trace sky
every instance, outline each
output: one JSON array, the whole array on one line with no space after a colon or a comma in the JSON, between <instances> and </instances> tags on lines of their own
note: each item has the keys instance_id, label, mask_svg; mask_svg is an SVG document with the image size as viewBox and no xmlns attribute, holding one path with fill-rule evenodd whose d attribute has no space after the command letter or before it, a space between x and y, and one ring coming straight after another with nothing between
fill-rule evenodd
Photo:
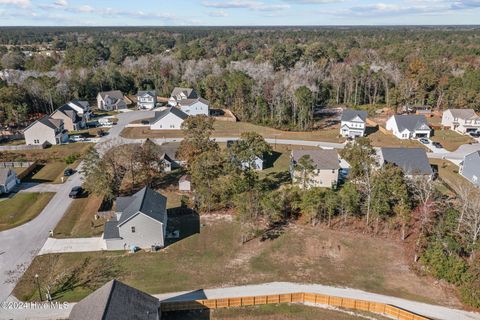
<instances>
[{"instance_id":1,"label":"sky","mask_svg":"<svg viewBox=\"0 0 480 320\"><path fill-rule=\"evenodd\" d=\"M215 26L296 25L443 25L480 24L480 0L457 0L453 1L441 0L346 0L95 0L0 0L0 26L196 26L200 25Z\"/></svg>"}]
</instances>

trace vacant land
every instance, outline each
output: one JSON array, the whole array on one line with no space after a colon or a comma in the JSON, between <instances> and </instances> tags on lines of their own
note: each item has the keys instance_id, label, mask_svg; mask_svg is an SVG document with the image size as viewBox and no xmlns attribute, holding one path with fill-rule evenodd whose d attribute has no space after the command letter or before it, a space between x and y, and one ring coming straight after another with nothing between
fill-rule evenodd
<instances>
[{"instance_id":1,"label":"vacant land","mask_svg":"<svg viewBox=\"0 0 480 320\"><path fill-rule=\"evenodd\" d=\"M415 140L401 140L396 137L392 134L385 134L378 130L372 133L367 135L373 146L378 147L394 147L417 148L425 148L421 143Z\"/></svg>"},{"instance_id":2,"label":"vacant land","mask_svg":"<svg viewBox=\"0 0 480 320\"><path fill-rule=\"evenodd\" d=\"M67 238L90 237L102 235L103 230L103 226L106 220L102 218L95 220L95 216L102 203L102 198L91 195L84 198L74 199L65 214L57 225L54 230L54 238Z\"/></svg>"},{"instance_id":3,"label":"vacant land","mask_svg":"<svg viewBox=\"0 0 480 320\"><path fill-rule=\"evenodd\" d=\"M9 199L0 202L0 231L16 227L34 219L45 207L53 196L55 193L33 193L21 192Z\"/></svg>"},{"instance_id":4,"label":"vacant land","mask_svg":"<svg viewBox=\"0 0 480 320\"><path fill-rule=\"evenodd\" d=\"M261 126L245 122L235 122L215 121L214 126L215 130L213 134L214 137L234 137L239 136L245 132L257 132L266 138L270 138L298 140L306 140L332 142L341 142L346 141L342 138L339 138L339 130L338 126L333 126L324 129L306 132L285 131L263 126ZM182 137L184 133L180 130L151 130L146 127L132 127L130 128L126 128L121 132L121 136L127 138L167 138Z\"/></svg>"},{"instance_id":5,"label":"vacant land","mask_svg":"<svg viewBox=\"0 0 480 320\"><path fill-rule=\"evenodd\" d=\"M84 263L104 262L102 272L115 272L115 277L132 286L150 293L160 293L223 286L248 284L275 281L289 281L344 286L433 303L458 306L458 302L453 296L427 278L420 277L410 270L406 261L402 244L389 240L331 230L319 226L295 225L288 228L275 240L262 241L255 239L242 246L239 224L216 215L202 218L200 232L177 242L156 253L141 252L134 254L118 252L77 253L37 256L18 284L14 293L19 299L32 300L38 296L33 278L36 273L40 274L40 279L63 273L68 280L70 272L80 275L74 279L75 283L55 295L67 301L79 300L107 281L108 277L95 284L89 283L91 276L86 272L82 272ZM51 261L57 259L56 263L52 265ZM192 219L187 224L192 225Z\"/></svg>"},{"instance_id":6,"label":"vacant land","mask_svg":"<svg viewBox=\"0 0 480 320\"><path fill-rule=\"evenodd\" d=\"M85 154L88 149L92 144L90 143L71 143L69 144L52 146L48 148L44 149L27 150L15 151L2 151L0 154L0 161L36 161L34 160L43 161L64 161L65 158L71 155L76 154L81 155Z\"/></svg>"},{"instance_id":7,"label":"vacant land","mask_svg":"<svg viewBox=\"0 0 480 320\"><path fill-rule=\"evenodd\" d=\"M387 318L370 313L361 313L347 312L343 310L332 310L324 309L319 307L307 306L299 304L280 304L276 305L265 305L249 307L208 310L204 310L181 312L162 313L162 319L169 320L188 320L227 319L234 320L238 319L247 320L298 320L302 319L309 320L350 320L367 319L386 320Z\"/></svg>"},{"instance_id":8,"label":"vacant land","mask_svg":"<svg viewBox=\"0 0 480 320\"><path fill-rule=\"evenodd\" d=\"M449 151L454 151L458 149L461 145L469 143L475 142L475 140L469 136L460 134L452 130L435 130L434 133L430 140L441 143L444 148Z\"/></svg>"}]
</instances>

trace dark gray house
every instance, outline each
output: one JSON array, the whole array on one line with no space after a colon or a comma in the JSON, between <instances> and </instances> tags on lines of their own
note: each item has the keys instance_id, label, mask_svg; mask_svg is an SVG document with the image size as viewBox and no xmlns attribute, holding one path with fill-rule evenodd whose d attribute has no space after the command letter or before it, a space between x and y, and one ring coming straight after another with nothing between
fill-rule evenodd
<instances>
[{"instance_id":1,"label":"dark gray house","mask_svg":"<svg viewBox=\"0 0 480 320\"><path fill-rule=\"evenodd\" d=\"M478 187L480 187L480 151L477 151L470 154L466 155L460 166L460 174L468 180L473 184Z\"/></svg>"},{"instance_id":2,"label":"dark gray house","mask_svg":"<svg viewBox=\"0 0 480 320\"><path fill-rule=\"evenodd\" d=\"M128 197L118 197L116 200L116 216L105 224L103 237L106 243L107 250L121 250L128 249L135 247L146 249L154 247L159 248L164 247L167 223L167 213L166 206L167 198L149 187L145 187L133 195Z\"/></svg>"},{"instance_id":3,"label":"dark gray house","mask_svg":"<svg viewBox=\"0 0 480 320\"><path fill-rule=\"evenodd\" d=\"M112 280L107 283L73 306L69 318L71 320L127 320L133 319L142 320L156 320L160 319L160 303L158 299L148 294L115 280Z\"/></svg>"},{"instance_id":4,"label":"dark gray house","mask_svg":"<svg viewBox=\"0 0 480 320\"><path fill-rule=\"evenodd\" d=\"M422 175L433 176L433 171L428 160L425 150L421 148L377 148L377 160L379 165L382 166L388 163L392 164L400 168L407 177L410 177Z\"/></svg>"}]
</instances>

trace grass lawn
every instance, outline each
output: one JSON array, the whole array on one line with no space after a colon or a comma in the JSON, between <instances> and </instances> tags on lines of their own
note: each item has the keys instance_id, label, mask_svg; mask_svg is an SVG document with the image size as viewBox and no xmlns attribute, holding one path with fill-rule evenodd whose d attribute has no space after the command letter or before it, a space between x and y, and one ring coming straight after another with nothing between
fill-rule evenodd
<instances>
[{"instance_id":1,"label":"grass lawn","mask_svg":"<svg viewBox=\"0 0 480 320\"><path fill-rule=\"evenodd\" d=\"M276 146L272 143L272 155L265 157L264 166L264 170L259 172L260 176L272 174L280 172L285 172L289 170L290 160L290 155L292 150L318 150L318 147L310 146L305 146L287 145L277 144Z\"/></svg>"},{"instance_id":2,"label":"grass lawn","mask_svg":"<svg viewBox=\"0 0 480 320\"><path fill-rule=\"evenodd\" d=\"M298 304L275 304L270 305L263 305L247 307L204 310L181 312L176 312L162 313L162 319L167 320L205 320L210 319L215 320L224 319L237 320L235 319L250 320L298 320L302 319L309 320L350 320L365 319L369 319L384 320L389 319L384 317L370 313L360 312L353 314L347 313L342 310L330 310L317 307L309 306Z\"/></svg>"},{"instance_id":3,"label":"grass lawn","mask_svg":"<svg viewBox=\"0 0 480 320\"><path fill-rule=\"evenodd\" d=\"M202 218L200 232L177 242L156 253L140 252L132 254L122 252L70 253L37 256L14 290L15 297L24 300L37 299L34 275L38 272L41 280L62 273L68 278L70 273L78 275L68 289L56 293L55 297L65 301L79 300L109 280L114 277L134 287L152 294L206 288L276 281L292 281L304 283L320 283L328 285L346 286L421 301L459 306L459 302L428 278L418 276L409 268L404 256L403 245L390 240L374 238L364 235L346 233L308 225L293 225L275 240L260 241L255 239L242 246L239 224L216 216ZM90 269L106 274L92 276Z\"/></svg>"},{"instance_id":4,"label":"grass lawn","mask_svg":"<svg viewBox=\"0 0 480 320\"><path fill-rule=\"evenodd\" d=\"M55 193L32 193L23 192L15 194L12 198L0 202L0 231L16 227L34 219L45 207L53 196Z\"/></svg>"},{"instance_id":5,"label":"grass lawn","mask_svg":"<svg viewBox=\"0 0 480 320\"><path fill-rule=\"evenodd\" d=\"M459 167L451 162L447 160L437 159L429 159L431 165L436 165L438 169L438 175L441 180L453 190L456 190L458 186L468 185L473 187L471 183L457 172L459 172ZM476 189L473 191L478 192Z\"/></svg>"},{"instance_id":6,"label":"grass lawn","mask_svg":"<svg viewBox=\"0 0 480 320\"><path fill-rule=\"evenodd\" d=\"M214 126L215 130L213 134L214 137L222 137L239 136L244 132L249 132L253 131L258 133L267 138L320 141L333 142L341 142L345 141L344 138L339 138L339 130L337 125L330 128L307 132L284 131L268 127L253 124L245 122L237 122L215 121ZM145 127L133 127L129 128L125 128L121 133L121 136L127 138L144 138L148 137L153 138L163 138L182 137L183 135L182 130L151 130Z\"/></svg>"},{"instance_id":7,"label":"grass lawn","mask_svg":"<svg viewBox=\"0 0 480 320\"><path fill-rule=\"evenodd\" d=\"M106 220L101 218L97 220L94 219L94 216L98 211L102 203L102 199L96 196L91 195L84 198L74 199L67 211L55 228L54 233L54 238L65 238L88 237L98 236L102 234L103 230L103 226Z\"/></svg>"},{"instance_id":8,"label":"grass lawn","mask_svg":"<svg viewBox=\"0 0 480 320\"><path fill-rule=\"evenodd\" d=\"M374 147L397 147L412 148L416 147L416 148L420 147L426 149L421 143L415 140L402 140L397 138L392 134L385 134L378 130L372 133L367 136L371 142Z\"/></svg>"},{"instance_id":9,"label":"grass lawn","mask_svg":"<svg viewBox=\"0 0 480 320\"><path fill-rule=\"evenodd\" d=\"M62 177L64 177L64 170L68 167L75 169L80 162L77 161L70 165L67 165L65 162L56 161L52 162L48 162L45 164L40 164L22 181L27 182L52 183L62 183ZM64 178L64 183L66 180Z\"/></svg>"},{"instance_id":10,"label":"grass lawn","mask_svg":"<svg viewBox=\"0 0 480 320\"><path fill-rule=\"evenodd\" d=\"M432 141L438 142L442 144L444 148L450 151L454 151L458 149L461 145L473 142L475 142L475 140L469 136L460 134L452 130L434 130L434 134L431 138Z\"/></svg>"},{"instance_id":11,"label":"grass lawn","mask_svg":"<svg viewBox=\"0 0 480 320\"><path fill-rule=\"evenodd\" d=\"M2 151L0 154L0 161L36 161L34 160L43 161L64 161L65 158L73 154L84 155L92 144L90 143L72 143L68 144L60 145L55 145L45 149L28 150L10 151Z\"/></svg>"}]
</instances>

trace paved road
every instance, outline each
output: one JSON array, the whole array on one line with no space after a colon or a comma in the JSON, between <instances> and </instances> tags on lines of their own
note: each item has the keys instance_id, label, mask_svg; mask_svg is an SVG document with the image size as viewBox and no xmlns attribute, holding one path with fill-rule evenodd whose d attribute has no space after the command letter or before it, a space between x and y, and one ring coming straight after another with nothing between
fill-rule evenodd
<instances>
[{"instance_id":1,"label":"paved road","mask_svg":"<svg viewBox=\"0 0 480 320\"><path fill-rule=\"evenodd\" d=\"M39 215L33 220L16 228L0 232L0 302L3 302L9 296L15 285L19 277L23 274L47 239L50 231L54 228L65 212L72 200L67 196L73 186L80 184L80 178L78 172L67 180L58 191Z\"/></svg>"}]
</instances>

